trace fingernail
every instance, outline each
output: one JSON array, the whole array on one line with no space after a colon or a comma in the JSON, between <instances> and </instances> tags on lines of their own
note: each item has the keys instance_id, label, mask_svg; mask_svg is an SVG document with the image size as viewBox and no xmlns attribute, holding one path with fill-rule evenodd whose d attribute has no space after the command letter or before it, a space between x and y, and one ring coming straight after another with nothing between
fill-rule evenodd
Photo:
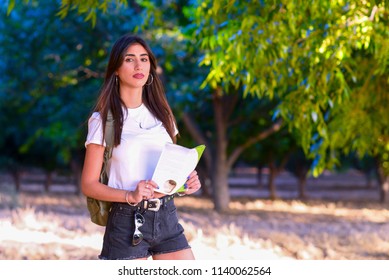
<instances>
[{"instance_id":1,"label":"fingernail","mask_svg":"<svg viewBox=\"0 0 389 280\"><path fill-rule=\"evenodd\" d=\"M188 176L187 179L188 181L190 178L190 176Z\"/></svg>"},{"instance_id":2,"label":"fingernail","mask_svg":"<svg viewBox=\"0 0 389 280\"><path fill-rule=\"evenodd\" d=\"M188 187L186 183L184 185L184 189L187 189Z\"/></svg>"}]
</instances>

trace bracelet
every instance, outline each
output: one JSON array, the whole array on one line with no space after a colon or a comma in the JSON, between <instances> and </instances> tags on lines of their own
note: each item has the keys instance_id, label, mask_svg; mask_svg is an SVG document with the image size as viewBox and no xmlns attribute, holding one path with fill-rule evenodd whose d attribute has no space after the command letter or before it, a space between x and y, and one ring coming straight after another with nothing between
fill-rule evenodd
<instances>
[{"instance_id":1,"label":"bracelet","mask_svg":"<svg viewBox=\"0 0 389 280\"><path fill-rule=\"evenodd\" d=\"M130 191L126 191L125 198L126 201L129 205L134 207L137 206L137 203L133 203L129 202L128 198L129 192Z\"/></svg>"}]
</instances>

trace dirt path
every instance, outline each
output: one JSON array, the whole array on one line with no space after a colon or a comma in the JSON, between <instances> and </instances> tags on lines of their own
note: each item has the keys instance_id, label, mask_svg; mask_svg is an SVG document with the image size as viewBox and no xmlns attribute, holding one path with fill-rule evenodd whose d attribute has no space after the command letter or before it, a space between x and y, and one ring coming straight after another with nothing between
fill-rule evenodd
<instances>
[{"instance_id":1,"label":"dirt path","mask_svg":"<svg viewBox=\"0 0 389 280\"><path fill-rule=\"evenodd\" d=\"M249 240L253 243L260 244L262 249L271 249L276 253L281 252L281 256L299 259L389 259L389 208L375 203L334 203L312 202L306 203L294 201L239 200L231 203L231 213L222 215L211 211L203 210L192 210L194 206L204 204L201 200L194 200L190 198L186 201L179 201L183 218L188 223L193 224L195 228L200 227L206 236L212 236L215 232L215 228L219 229L218 233L222 232L232 240L235 235L241 240Z\"/></svg>"},{"instance_id":2,"label":"dirt path","mask_svg":"<svg viewBox=\"0 0 389 280\"><path fill-rule=\"evenodd\" d=\"M220 214L212 210L213 205L210 200L196 197L183 197L176 200L181 220L189 240L198 259L370 259L389 259L389 207L377 203L353 202L329 202L315 201L303 202L294 200L282 201L271 201L263 199L246 198L232 199L230 213ZM85 208L84 198L78 196L53 194L49 195L22 193L15 198L5 193L0 193L0 259L95 259L100 250L103 228L90 223ZM18 205L15 209L10 209L14 205Z\"/></svg>"}]
</instances>

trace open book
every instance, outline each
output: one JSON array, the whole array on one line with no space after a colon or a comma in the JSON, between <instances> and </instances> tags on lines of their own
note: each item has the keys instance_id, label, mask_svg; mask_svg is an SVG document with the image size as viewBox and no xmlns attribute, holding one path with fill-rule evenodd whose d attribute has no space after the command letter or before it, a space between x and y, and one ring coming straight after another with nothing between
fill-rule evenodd
<instances>
[{"instance_id":1,"label":"open book","mask_svg":"<svg viewBox=\"0 0 389 280\"><path fill-rule=\"evenodd\" d=\"M166 194L172 194L178 191L184 191L184 185L189 175L195 168L205 149L205 145L200 145L191 149L175 144L167 143L162 152L153 175L152 180L160 187L154 191Z\"/></svg>"}]
</instances>

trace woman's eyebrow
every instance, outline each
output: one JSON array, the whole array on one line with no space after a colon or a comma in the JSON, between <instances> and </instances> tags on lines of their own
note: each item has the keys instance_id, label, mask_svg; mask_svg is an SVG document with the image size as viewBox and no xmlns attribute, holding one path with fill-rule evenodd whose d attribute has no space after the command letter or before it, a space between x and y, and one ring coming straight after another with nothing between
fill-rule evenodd
<instances>
[{"instance_id":1,"label":"woman's eyebrow","mask_svg":"<svg viewBox=\"0 0 389 280\"><path fill-rule=\"evenodd\" d=\"M128 54L125 55L125 57L130 56L134 57L137 55L133 54L128 53ZM140 56L148 56L148 55L146 52L145 54L141 54Z\"/></svg>"}]
</instances>

